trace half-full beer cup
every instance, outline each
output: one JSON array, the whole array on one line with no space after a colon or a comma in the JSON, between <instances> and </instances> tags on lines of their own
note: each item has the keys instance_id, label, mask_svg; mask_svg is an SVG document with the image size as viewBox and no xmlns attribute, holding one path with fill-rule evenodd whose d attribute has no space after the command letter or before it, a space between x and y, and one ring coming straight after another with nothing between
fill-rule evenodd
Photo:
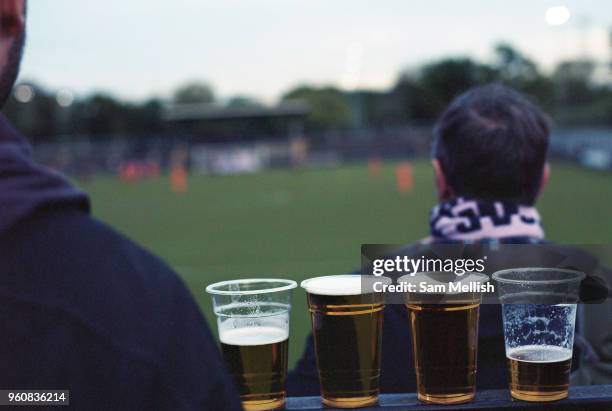
<instances>
[{"instance_id":1,"label":"half-full beer cup","mask_svg":"<svg viewBox=\"0 0 612 411\"><path fill-rule=\"evenodd\" d=\"M207 287L206 291L212 295L213 306L217 321L222 354L240 392L242 403L246 411L258 411L282 408L285 403L285 384L287 372L288 354L289 323L292 289L297 287L296 281L277 279L248 279L218 282Z\"/></svg>"},{"instance_id":2,"label":"half-full beer cup","mask_svg":"<svg viewBox=\"0 0 612 411\"><path fill-rule=\"evenodd\" d=\"M554 401L568 397L577 303L581 281L585 276L583 272L553 268L519 268L500 271L492 275L497 284L497 291L502 303L502 315L511 394L514 398L527 401Z\"/></svg>"}]
</instances>

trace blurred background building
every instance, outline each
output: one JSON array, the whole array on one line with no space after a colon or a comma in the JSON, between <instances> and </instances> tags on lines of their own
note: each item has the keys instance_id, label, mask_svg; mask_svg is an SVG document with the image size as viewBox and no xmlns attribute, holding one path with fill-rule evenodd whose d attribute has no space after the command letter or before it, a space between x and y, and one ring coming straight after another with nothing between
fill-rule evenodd
<instances>
[{"instance_id":1,"label":"blurred background building","mask_svg":"<svg viewBox=\"0 0 612 411\"><path fill-rule=\"evenodd\" d=\"M496 81L518 88L543 106L555 121L551 155L599 169L612 168L612 22L605 20L606 1L590 8L572 0L565 6L519 2L505 14L496 14L479 0L474 0L462 6L447 4L444 14L425 6L410 6L398 3L388 11L377 10L372 16L365 2L356 2L350 15L343 17L340 6L285 4L211 6L182 0L173 6L137 2L115 14L112 7L99 8L94 19L86 6L63 0L52 7L48 5L32 6L29 43L22 77L3 113L34 143L37 157L46 164L61 171L82 176L120 173L127 163L150 165L167 172L174 147L187 149L186 167L193 172L212 174L254 172L264 168L318 166L366 160L372 157L395 159L427 156L432 122L452 97L473 86ZM257 34L245 26L232 29L220 23L240 20L234 12L244 10L259 13L261 21L252 21L253 26L276 20L297 30L284 32L272 25ZM198 75L161 91L158 86L169 79L185 77L182 59L197 68ZM188 38L178 24L172 25L173 17L183 16L186 25L194 19L206 19L211 27L194 28ZM123 36L93 30L102 26L106 15L127 29ZM154 24L166 17L177 34L165 33L168 42L155 38ZM217 84L204 80L210 75L216 76L223 90L240 83L249 90L221 96L215 92ZM311 39L298 30L328 17ZM81 30L78 43L62 43L74 28ZM337 62L341 67L332 70L328 63L330 50L338 50ZM426 50L431 57L412 57L410 50ZM62 17L64 26L53 26L47 16ZM151 37L147 44L135 42L145 34ZM46 42L52 42L57 53L48 53ZM335 71L336 80L322 82L319 78L329 77ZM294 60L300 53L308 57L302 63ZM317 43L314 36L326 36L327 42ZM372 74L374 65L387 69ZM263 95L252 97L252 90L259 90ZM157 50L164 63L156 64ZM399 60L405 66L388 66ZM221 38L212 30L223 29ZM279 20L269 14L276 9ZM343 29L343 18L351 24ZM523 28L513 23L520 18ZM53 87L58 82L72 85ZM278 90L273 98L268 90ZM488 38L497 40L485 46ZM466 42L459 46L455 38Z\"/></svg>"}]
</instances>

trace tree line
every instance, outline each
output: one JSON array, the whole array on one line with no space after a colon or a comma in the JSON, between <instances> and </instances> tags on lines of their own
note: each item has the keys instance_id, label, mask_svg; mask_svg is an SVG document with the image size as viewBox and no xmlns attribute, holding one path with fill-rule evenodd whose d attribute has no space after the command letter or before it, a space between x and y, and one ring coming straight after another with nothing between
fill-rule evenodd
<instances>
[{"instance_id":1,"label":"tree line","mask_svg":"<svg viewBox=\"0 0 612 411\"><path fill-rule=\"evenodd\" d=\"M612 126L612 86L594 78L597 68L594 62L587 60L566 61L559 64L552 73L544 73L534 61L508 44L500 44L495 47L493 62L481 62L468 57L443 58L400 73L395 83L389 90L377 91L365 89L346 91L333 86L300 85L285 93L281 99L301 99L308 104L310 111L305 122L305 131L317 131L355 127L381 127L411 124L430 124L453 97L471 87L495 81L510 85L527 94L544 108L560 126L600 125ZM65 136L85 136L102 139L118 135L141 139L168 131L168 126L163 120L164 100L155 99L134 103L122 101L109 94L96 93L73 101L62 101L59 93L53 93L33 83L22 83L7 103L3 112L18 128L36 142L55 141ZM192 82L179 87L172 96L173 103L208 103L216 101L212 87L203 82ZM258 104L253 98L237 96L223 103L228 106L235 107Z\"/></svg>"}]
</instances>

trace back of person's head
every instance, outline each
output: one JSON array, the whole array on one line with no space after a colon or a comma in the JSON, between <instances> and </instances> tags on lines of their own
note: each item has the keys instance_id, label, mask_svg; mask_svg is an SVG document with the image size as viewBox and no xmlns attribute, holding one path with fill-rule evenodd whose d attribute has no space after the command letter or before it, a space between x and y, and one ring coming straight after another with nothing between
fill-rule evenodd
<instances>
[{"instance_id":1,"label":"back of person's head","mask_svg":"<svg viewBox=\"0 0 612 411\"><path fill-rule=\"evenodd\" d=\"M474 88L454 99L442 114L434 130L433 156L438 162L447 184L450 188L453 196L462 196L493 200L509 200L530 205L534 203L541 186L549 140L549 128L547 118L539 108L518 92L508 87L498 84L492 84Z\"/></svg>"}]
</instances>

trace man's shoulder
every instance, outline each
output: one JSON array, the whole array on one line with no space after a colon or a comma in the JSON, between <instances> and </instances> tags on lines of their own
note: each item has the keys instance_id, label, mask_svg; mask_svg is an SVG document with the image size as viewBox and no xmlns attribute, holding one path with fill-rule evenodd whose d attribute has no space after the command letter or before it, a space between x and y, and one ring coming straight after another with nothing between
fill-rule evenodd
<instances>
[{"instance_id":1,"label":"man's shoulder","mask_svg":"<svg viewBox=\"0 0 612 411\"><path fill-rule=\"evenodd\" d=\"M21 266L25 265L38 274L43 267L48 275L68 278L79 283L83 281L91 284L112 286L114 288L130 288L134 291L149 289L158 290L165 288L157 297L161 298L180 283L178 276L167 264L147 250L103 222L80 211L41 213L33 217L29 223L14 231L5 238L12 246L15 255Z\"/></svg>"},{"instance_id":2,"label":"man's shoulder","mask_svg":"<svg viewBox=\"0 0 612 411\"><path fill-rule=\"evenodd\" d=\"M169 329L176 317L176 307L183 304L185 299L190 298L181 280L164 262L113 229L85 213L77 211L40 212L25 223L0 237L0 263L6 268L0 284L0 294L21 304L28 304L61 313L72 320L77 326L82 327L117 348L136 351L144 357L154 358L164 345L163 330Z\"/></svg>"}]
</instances>

